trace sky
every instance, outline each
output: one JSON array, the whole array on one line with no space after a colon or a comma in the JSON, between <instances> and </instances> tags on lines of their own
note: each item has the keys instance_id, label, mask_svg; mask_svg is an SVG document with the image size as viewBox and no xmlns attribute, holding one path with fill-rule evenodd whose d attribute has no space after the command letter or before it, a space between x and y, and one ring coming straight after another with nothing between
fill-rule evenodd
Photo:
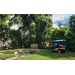
<instances>
[{"instance_id":1,"label":"sky","mask_svg":"<svg viewBox=\"0 0 75 75\"><path fill-rule=\"evenodd\" d=\"M72 14L53 14L52 18L53 22L53 27L56 28L60 28L58 26L58 22L60 22L64 24L64 23L68 22L71 15L74 15ZM17 25L14 25L10 28L12 29L16 29L17 31L18 27Z\"/></svg>"},{"instance_id":2,"label":"sky","mask_svg":"<svg viewBox=\"0 0 75 75\"><path fill-rule=\"evenodd\" d=\"M58 22L60 22L64 24L64 23L69 22L69 19L71 15L74 15L72 14L53 14L52 21L53 19L53 27L56 28L60 28L58 26Z\"/></svg>"},{"instance_id":3,"label":"sky","mask_svg":"<svg viewBox=\"0 0 75 75\"><path fill-rule=\"evenodd\" d=\"M13 25L10 29L14 29L17 30L18 29L18 25L17 24Z\"/></svg>"}]
</instances>

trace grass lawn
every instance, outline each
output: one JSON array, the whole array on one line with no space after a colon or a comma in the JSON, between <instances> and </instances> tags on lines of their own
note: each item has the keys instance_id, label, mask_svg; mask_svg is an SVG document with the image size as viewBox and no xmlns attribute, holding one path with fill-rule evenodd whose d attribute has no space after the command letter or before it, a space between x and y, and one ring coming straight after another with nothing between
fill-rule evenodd
<instances>
[{"instance_id":1,"label":"grass lawn","mask_svg":"<svg viewBox=\"0 0 75 75\"><path fill-rule=\"evenodd\" d=\"M54 52L50 53L49 50L40 50L40 51L33 54L26 55L25 57L21 57L21 55L16 59L14 60L75 60L75 52L66 51L65 53L60 53L60 54L56 52Z\"/></svg>"},{"instance_id":2,"label":"grass lawn","mask_svg":"<svg viewBox=\"0 0 75 75\"><path fill-rule=\"evenodd\" d=\"M12 49L8 50L0 50L0 52L11 51L15 51Z\"/></svg>"},{"instance_id":3,"label":"grass lawn","mask_svg":"<svg viewBox=\"0 0 75 75\"><path fill-rule=\"evenodd\" d=\"M18 58L12 60L75 60L75 52L66 51L65 53L60 53L60 54L56 52L54 52L50 53L49 50L37 49L31 49L32 51L30 52L34 51L35 53L26 55L23 55L24 52L28 52L27 53L29 52L28 49L23 49L22 52L21 52L18 54L6 54L0 55L0 60L3 59L11 58L15 56L18 56ZM0 52L7 51L13 51L14 49L10 50L0 50ZM40 51L36 52L35 51L39 50ZM17 49L20 50L22 49Z\"/></svg>"},{"instance_id":4,"label":"grass lawn","mask_svg":"<svg viewBox=\"0 0 75 75\"><path fill-rule=\"evenodd\" d=\"M0 50L0 60L4 60L8 58L11 58L16 56L16 54L10 54L12 53L8 54L4 53L4 52L17 50L24 50L22 49L11 49L7 50Z\"/></svg>"},{"instance_id":5,"label":"grass lawn","mask_svg":"<svg viewBox=\"0 0 75 75\"><path fill-rule=\"evenodd\" d=\"M9 49L7 50L0 50L0 52L10 51L19 50L23 50L21 49Z\"/></svg>"},{"instance_id":6,"label":"grass lawn","mask_svg":"<svg viewBox=\"0 0 75 75\"><path fill-rule=\"evenodd\" d=\"M8 54L4 53L4 52L17 50L23 50L22 53L28 51L30 49L11 49L7 50L0 50L0 60L4 60L8 58L16 57L18 55L19 56L23 56L20 54L10 54L12 53ZM34 48L33 50L35 50Z\"/></svg>"},{"instance_id":7,"label":"grass lawn","mask_svg":"<svg viewBox=\"0 0 75 75\"><path fill-rule=\"evenodd\" d=\"M2 54L4 55L0 56L0 60L4 60L8 58L11 58L17 56L14 54Z\"/></svg>"}]
</instances>

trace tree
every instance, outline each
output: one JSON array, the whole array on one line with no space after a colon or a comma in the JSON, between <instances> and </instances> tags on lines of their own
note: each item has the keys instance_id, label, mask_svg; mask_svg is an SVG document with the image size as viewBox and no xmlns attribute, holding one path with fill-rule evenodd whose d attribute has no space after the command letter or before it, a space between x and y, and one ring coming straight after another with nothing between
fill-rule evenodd
<instances>
[{"instance_id":1,"label":"tree","mask_svg":"<svg viewBox=\"0 0 75 75\"><path fill-rule=\"evenodd\" d=\"M52 40L65 39L65 34L66 30L62 29L55 29L52 34Z\"/></svg>"},{"instance_id":2,"label":"tree","mask_svg":"<svg viewBox=\"0 0 75 75\"><path fill-rule=\"evenodd\" d=\"M10 37L12 41L11 45L15 48L22 48L23 45L24 47L23 41L21 37L20 31L18 30L10 30Z\"/></svg>"},{"instance_id":3,"label":"tree","mask_svg":"<svg viewBox=\"0 0 75 75\"><path fill-rule=\"evenodd\" d=\"M37 15L36 13L35 17L36 16L35 22L36 24L36 43L37 43L39 48L42 48L42 42L44 42L46 41L43 41L43 37L46 35L49 36L50 34L50 30L52 26L52 21L51 16L53 15L49 14L41 14Z\"/></svg>"},{"instance_id":4,"label":"tree","mask_svg":"<svg viewBox=\"0 0 75 75\"><path fill-rule=\"evenodd\" d=\"M50 18L52 15L51 14L16 14L14 15L14 22L15 24L22 24L21 27L19 28L19 30L22 30L22 32L25 35L25 32L29 31L29 33L27 33L27 39L26 36L25 37L22 35L22 37L26 38L26 40L28 40L28 43L30 45L31 43L37 43L40 49L42 46L41 44L43 40L42 39L44 35L43 35L44 31L46 32L46 28L47 28L47 31L49 31L49 29L48 28L49 28L49 25L51 27L52 26L52 19ZM21 21L21 22L20 22ZM47 27L48 26L48 27ZM46 27L46 28L45 27ZM46 35L46 34L45 34ZM26 41L25 42L26 42Z\"/></svg>"},{"instance_id":5,"label":"tree","mask_svg":"<svg viewBox=\"0 0 75 75\"><path fill-rule=\"evenodd\" d=\"M30 46L30 43L32 43L34 40L33 40L33 37L35 33L34 30L35 30L35 25L33 24L34 23L35 15L34 14L16 14L14 15L14 22L15 24L19 24L21 26L19 27L19 31L21 31L24 35L21 34L22 38L25 38L26 40L25 40L25 43L27 41ZM27 36L24 36L26 32L28 32L27 34ZM29 32L28 31L29 31ZM27 37L27 38L26 38Z\"/></svg>"},{"instance_id":6,"label":"tree","mask_svg":"<svg viewBox=\"0 0 75 75\"><path fill-rule=\"evenodd\" d=\"M32 43L35 43L35 39L34 39L36 31L35 33L35 31L36 27L35 29L35 24L32 24L35 22L33 21L35 17L34 14L14 14L14 15L11 20L10 18L10 22L8 24L14 23L13 24L13 25L17 24L19 28L17 31L13 30L10 30L10 35L13 35L15 39L14 41L12 38L11 36L11 38L13 43L15 43L15 47L16 45L16 41L20 39L20 41L18 41L18 47L23 47L22 46L23 44L25 48L26 47L30 47L28 46ZM27 35L26 33L27 31ZM18 35L18 39L17 37ZM28 31L29 31L29 32L28 33ZM16 35L17 35L17 36L16 37ZM28 45L27 46L27 44L28 44ZM20 45L20 46L19 46L19 45Z\"/></svg>"},{"instance_id":7,"label":"tree","mask_svg":"<svg viewBox=\"0 0 75 75\"><path fill-rule=\"evenodd\" d=\"M60 29L61 27L63 24L64 23L58 22L58 25Z\"/></svg>"},{"instance_id":8,"label":"tree","mask_svg":"<svg viewBox=\"0 0 75 75\"><path fill-rule=\"evenodd\" d=\"M13 14L9 15L11 14L0 14L0 37L1 41L5 42L5 41L9 39L8 36L9 38L10 27L11 25L9 23L11 23L10 19L11 20L10 16ZM8 24L7 25L6 21L9 20L9 22Z\"/></svg>"},{"instance_id":9,"label":"tree","mask_svg":"<svg viewBox=\"0 0 75 75\"><path fill-rule=\"evenodd\" d=\"M68 50L75 51L75 15L72 15L69 20L69 25L70 23L69 28L70 26L68 33L66 37L66 42L67 48Z\"/></svg>"},{"instance_id":10,"label":"tree","mask_svg":"<svg viewBox=\"0 0 75 75\"><path fill-rule=\"evenodd\" d=\"M63 26L68 27L69 27L69 23L67 21L64 25L63 23Z\"/></svg>"}]
</instances>

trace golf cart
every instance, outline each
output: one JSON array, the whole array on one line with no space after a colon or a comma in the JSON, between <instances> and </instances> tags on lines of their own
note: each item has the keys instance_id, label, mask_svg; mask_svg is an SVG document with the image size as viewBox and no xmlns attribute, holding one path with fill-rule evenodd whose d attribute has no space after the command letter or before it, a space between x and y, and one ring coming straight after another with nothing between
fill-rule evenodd
<instances>
[{"instance_id":1,"label":"golf cart","mask_svg":"<svg viewBox=\"0 0 75 75\"><path fill-rule=\"evenodd\" d=\"M56 51L59 53L65 52L65 47L67 46L63 45L64 43L66 40L62 39L60 40L56 40L52 41L52 44L50 50L49 48L49 52ZM61 44L62 42L63 44Z\"/></svg>"}]
</instances>

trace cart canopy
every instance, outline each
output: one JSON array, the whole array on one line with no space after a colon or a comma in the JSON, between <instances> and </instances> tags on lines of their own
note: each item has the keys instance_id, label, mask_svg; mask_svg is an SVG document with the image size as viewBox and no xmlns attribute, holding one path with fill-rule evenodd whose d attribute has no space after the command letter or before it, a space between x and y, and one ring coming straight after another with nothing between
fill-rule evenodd
<instances>
[{"instance_id":1,"label":"cart canopy","mask_svg":"<svg viewBox=\"0 0 75 75\"><path fill-rule=\"evenodd\" d=\"M65 41L67 40L61 39L59 40L54 40L51 42L58 42Z\"/></svg>"}]
</instances>

